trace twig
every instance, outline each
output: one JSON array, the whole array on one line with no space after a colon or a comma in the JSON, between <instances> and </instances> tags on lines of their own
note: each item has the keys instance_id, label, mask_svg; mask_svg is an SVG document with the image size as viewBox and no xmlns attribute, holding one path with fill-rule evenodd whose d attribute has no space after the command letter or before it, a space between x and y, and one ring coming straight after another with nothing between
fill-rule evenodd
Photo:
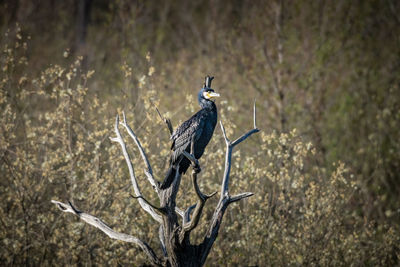
<instances>
[{"instance_id":1,"label":"twig","mask_svg":"<svg viewBox=\"0 0 400 267\"><path fill-rule=\"evenodd\" d=\"M251 192L246 192L244 193L238 194L234 196L231 196L229 200L230 200L230 203L232 203L240 200L244 198L250 197L251 196L255 194Z\"/></svg>"},{"instance_id":2,"label":"twig","mask_svg":"<svg viewBox=\"0 0 400 267\"><path fill-rule=\"evenodd\" d=\"M166 123L167 127L169 131L170 135L172 135L173 131L172 123L171 122L169 118L165 118L164 115L163 117L157 107L154 105L157 112L161 120Z\"/></svg>"}]
</instances>

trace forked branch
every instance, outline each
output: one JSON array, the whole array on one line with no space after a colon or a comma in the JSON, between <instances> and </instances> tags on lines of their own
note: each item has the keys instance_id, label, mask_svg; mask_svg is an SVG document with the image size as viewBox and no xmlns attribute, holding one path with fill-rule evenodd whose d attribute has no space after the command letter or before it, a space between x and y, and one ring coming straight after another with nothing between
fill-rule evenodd
<instances>
[{"instance_id":1,"label":"forked branch","mask_svg":"<svg viewBox=\"0 0 400 267\"><path fill-rule=\"evenodd\" d=\"M198 162L193 155L188 153L185 151L182 153L191 161L193 165L192 178L193 187L195 191L198 198L197 203L189 208L190 209L194 208L193 216L190 220L190 210L188 210L187 217L184 218L184 223L182 227L182 230L180 234L180 242L182 243L185 239L189 237L191 231L196 228L198 224L205 204L208 199L216 194L217 192L211 193L213 194L207 195L203 194L200 189L197 182L197 175L199 171L200 167L198 166ZM191 150L193 153L193 145Z\"/></svg>"},{"instance_id":2,"label":"forked branch","mask_svg":"<svg viewBox=\"0 0 400 267\"><path fill-rule=\"evenodd\" d=\"M119 123L126 128L126 130L137 146L144 162L146 166L145 173L150 183L153 187L159 196L159 182L154 179L153 172L151 166L142 146L139 140L131 128L127 123L126 120L125 114L123 111L123 121Z\"/></svg>"},{"instance_id":3,"label":"forked branch","mask_svg":"<svg viewBox=\"0 0 400 267\"><path fill-rule=\"evenodd\" d=\"M115 132L117 136L117 137L113 138L109 138L114 142L118 142L120 145L129 170L130 177L131 181L134 191L136 197L141 197L142 195L138 184L130 157L127 151L127 149L118 127L119 123L119 117L117 114L116 118L115 127ZM143 198L138 198L139 203L143 209L151 215L157 222L162 223L162 217L157 213L155 211L152 206L147 203Z\"/></svg>"},{"instance_id":4,"label":"forked branch","mask_svg":"<svg viewBox=\"0 0 400 267\"><path fill-rule=\"evenodd\" d=\"M86 213L79 210L75 207L69 202L68 204L53 200L50 201L55 204L61 211L65 212L69 212L74 214L87 223L99 229L109 236L109 237L114 239L119 240L126 242L134 243L140 246L142 250L146 253L152 264L158 266L162 266L162 262L156 255L152 248L145 242L133 236L124 233L120 233L113 230L105 223L100 219L92 215Z\"/></svg>"},{"instance_id":5,"label":"forked branch","mask_svg":"<svg viewBox=\"0 0 400 267\"><path fill-rule=\"evenodd\" d=\"M232 142L228 138L224 127L221 121L220 124L226 146L225 165L224 175L221 186L221 194L220 199L215 210L208 230L201 245L201 265L203 265L217 237L224 213L229 204L251 196L254 194L250 192L242 193L231 197L229 193L229 183L231 166L232 154L234 147L242 142L255 133L260 132L256 125L256 107L254 101L253 112L253 128Z\"/></svg>"},{"instance_id":6,"label":"forked branch","mask_svg":"<svg viewBox=\"0 0 400 267\"><path fill-rule=\"evenodd\" d=\"M220 121L221 131L222 131L226 146L225 167L224 175L221 188L221 198L227 194L228 194L229 178L230 178L231 162L232 152L234 147L242 142L255 133L261 131L257 128L256 123L256 104L254 101L253 108L253 129L250 130L232 142L227 137L225 129L223 125L222 121Z\"/></svg>"}]
</instances>

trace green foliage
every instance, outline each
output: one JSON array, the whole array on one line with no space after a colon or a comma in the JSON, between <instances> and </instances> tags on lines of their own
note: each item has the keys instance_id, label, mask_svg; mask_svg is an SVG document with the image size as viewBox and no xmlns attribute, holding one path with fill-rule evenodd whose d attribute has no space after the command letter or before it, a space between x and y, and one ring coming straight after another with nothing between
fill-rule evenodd
<instances>
[{"instance_id":1,"label":"green foliage","mask_svg":"<svg viewBox=\"0 0 400 267\"><path fill-rule=\"evenodd\" d=\"M165 1L133 4L129 1L93 1L87 38L80 47L75 39L75 2L42 1L40 8L31 3L20 1L20 8L7 1L0 5L1 22L0 89L0 224L0 261L5 265L141 265L147 260L136 246L112 240L97 230L55 209L50 199L71 200L81 209L101 218L115 229L144 239L160 254L157 226L129 195L132 191L126 166L118 146L110 142L115 115L124 110L149 157L157 177L161 180L166 170L170 147L168 132L155 111L155 105L176 126L197 110L196 94L206 73L216 76L214 87L223 97L218 101L219 117L225 124L228 136L233 137L251 126L251 102L257 98L259 136L250 138L233 154L231 193L249 191L256 195L233 206L226 214L220 233L207 262L208 266L279 265L397 265L400 257L399 202L400 140L399 49L398 4L393 1L360 1L356 4L346 1L335 3L298 1L294 3L262 2ZM221 182L225 150L218 127L201 161L200 185L205 194L217 191ZM149 200L156 198L142 172L143 164L134 145L129 140L128 145L142 191ZM196 202L190 179L185 175L177 203L183 208ZM202 239L217 199L209 199L193 241ZM277 32L280 11L284 17Z\"/></svg>"}]
</instances>

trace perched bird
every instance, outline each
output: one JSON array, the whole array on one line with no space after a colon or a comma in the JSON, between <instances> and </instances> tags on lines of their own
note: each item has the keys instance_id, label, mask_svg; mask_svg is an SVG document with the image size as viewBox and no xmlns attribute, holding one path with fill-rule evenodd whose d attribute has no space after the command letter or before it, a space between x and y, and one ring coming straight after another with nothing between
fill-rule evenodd
<instances>
[{"instance_id":1,"label":"perched bird","mask_svg":"<svg viewBox=\"0 0 400 267\"><path fill-rule=\"evenodd\" d=\"M193 143L194 156L197 160L203 155L204 151L212 136L217 122L217 108L213 100L213 98L221 96L210 88L213 77L206 76L204 87L198 92L198 101L201 109L189 119L181 124L171 135L172 144L171 148L172 152L170 160L170 166L165 178L161 186L161 189L168 188L172 183L175 177L179 165L179 174L185 173L191 163L182 153L184 151L191 153L192 141Z\"/></svg>"}]
</instances>

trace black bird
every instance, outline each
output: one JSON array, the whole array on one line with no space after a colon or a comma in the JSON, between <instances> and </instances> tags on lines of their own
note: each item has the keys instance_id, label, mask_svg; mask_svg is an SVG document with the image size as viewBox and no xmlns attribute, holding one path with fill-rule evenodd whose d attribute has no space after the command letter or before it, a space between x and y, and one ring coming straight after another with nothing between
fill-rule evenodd
<instances>
[{"instance_id":1,"label":"black bird","mask_svg":"<svg viewBox=\"0 0 400 267\"><path fill-rule=\"evenodd\" d=\"M171 135L172 144L171 149L173 151L170 160L170 167L162 184L161 189L169 188L174 179L179 165L179 174L185 173L191 163L182 153L184 151L191 153L192 140L194 143L193 148L194 152L194 156L197 160L203 155L204 151L212 136L217 122L217 107L212 99L220 95L210 88L213 77L206 76L204 87L198 92L198 101L201 109L189 119L181 124Z\"/></svg>"}]
</instances>

